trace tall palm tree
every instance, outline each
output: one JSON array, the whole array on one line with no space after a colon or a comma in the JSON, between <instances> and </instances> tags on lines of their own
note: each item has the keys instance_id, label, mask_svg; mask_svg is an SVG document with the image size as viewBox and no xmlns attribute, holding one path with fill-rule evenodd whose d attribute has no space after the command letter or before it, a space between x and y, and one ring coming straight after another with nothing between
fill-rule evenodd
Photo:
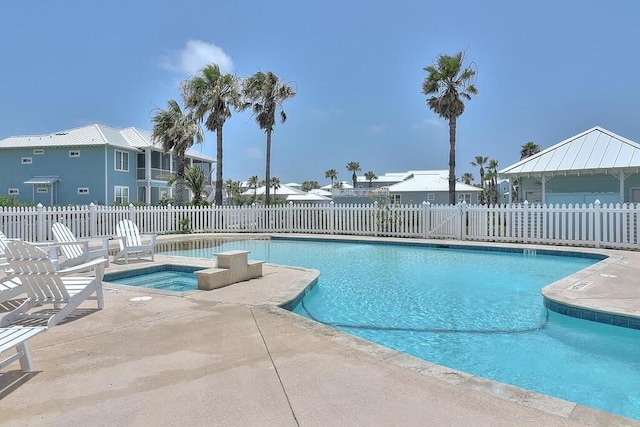
<instances>
[{"instance_id":1,"label":"tall palm tree","mask_svg":"<svg viewBox=\"0 0 640 427\"><path fill-rule=\"evenodd\" d=\"M334 188L334 181L337 177L338 176L338 172L334 169L330 169L325 172L325 178L329 178L331 181L331 188Z\"/></svg>"},{"instance_id":2,"label":"tall palm tree","mask_svg":"<svg viewBox=\"0 0 640 427\"><path fill-rule=\"evenodd\" d=\"M471 185L471 183L474 179L473 175L471 173L467 172L462 175L462 180L465 184L470 185Z\"/></svg>"},{"instance_id":3,"label":"tall palm tree","mask_svg":"<svg viewBox=\"0 0 640 427\"><path fill-rule=\"evenodd\" d=\"M215 196L214 200L216 205L222 205L223 161L223 125L231 116L231 107L238 107L240 102L240 94L238 80L234 75L221 73L218 64L210 64L200 70L200 75L191 77L181 85L182 93L186 107L192 110L196 119L200 122L204 121L206 127L209 131L216 132L216 175Z\"/></svg>"},{"instance_id":4,"label":"tall palm tree","mask_svg":"<svg viewBox=\"0 0 640 427\"><path fill-rule=\"evenodd\" d=\"M481 183L481 188L483 188L484 190L485 180L485 176L484 165L486 165L489 159L488 157L480 156L475 156L475 161L470 162L470 165L475 167L479 167L479 171Z\"/></svg>"},{"instance_id":5,"label":"tall palm tree","mask_svg":"<svg viewBox=\"0 0 640 427\"><path fill-rule=\"evenodd\" d=\"M478 93L476 86L472 81L477 73L470 67L463 68L464 56L462 51L453 56L442 54L438 56L436 64L424 67L424 71L428 73L422 84L422 93L429 96L427 103L430 109L449 122L449 141L450 145L449 156L449 204L456 204L455 187L455 172L456 156L455 151L457 118L463 114L465 107L463 100L470 100L471 96Z\"/></svg>"},{"instance_id":6,"label":"tall palm tree","mask_svg":"<svg viewBox=\"0 0 640 427\"><path fill-rule=\"evenodd\" d=\"M273 188L274 192L274 197L276 196L277 190L281 188L281 183L279 178L277 177L271 177L270 183L270 187Z\"/></svg>"},{"instance_id":7,"label":"tall palm tree","mask_svg":"<svg viewBox=\"0 0 640 427\"><path fill-rule=\"evenodd\" d=\"M364 174L365 178L368 182L368 186L370 189L372 185L372 181L378 178L376 174L374 172L370 171L369 171Z\"/></svg>"},{"instance_id":8,"label":"tall palm tree","mask_svg":"<svg viewBox=\"0 0 640 427\"><path fill-rule=\"evenodd\" d=\"M257 196L257 190L259 182L259 180L258 176L254 175L255 176L252 176L248 179L247 184L250 189L253 188L254 190L254 200L256 200Z\"/></svg>"},{"instance_id":9,"label":"tall palm tree","mask_svg":"<svg viewBox=\"0 0 640 427\"><path fill-rule=\"evenodd\" d=\"M185 181L186 187L190 189L194 195L193 201L193 205L199 206L199 205L203 204L202 194L207 183L206 177L204 171L198 166L193 165L185 168Z\"/></svg>"},{"instance_id":10,"label":"tall palm tree","mask_svg":"<svg viewBox=\"0 0 640 427\"><path fill-rule=\"evenodd\" d=\"M535 154L539 153L541 151L541 147L537 144L531 141L528 142L521 146L520 154L520 158L521 160L534 155Z\"/></svg>"},{"instance_id":11,"label":"tall palm tree","mask_svg":"<svg viewBox=\"0 0 640 427\"><path fill-rule=\"evenodd\" d=\"M498 176L498 161L494 159L490 159L488 165L489 173L491 180L490 185L492 198L491 202L496 203L498 202L498 190L497 186Z\"/></svg>"},{"instance_id":12,"label":"tall palm tree","mask_svg":"<svg viewBox=\"0 0 640 427\"><path fill-rule=\"evenodd\" d=\"M185 114L175 100L169 98L166 110L157 108L151 119L153 124L151 140L162 144L162 148L165 153L171 151L176 159L176 185L174 197L175 204L179 206L184 205L186 201L185 178L186 151L195 143L201 143L204 139L202 128L199 125L192 113Z\"/></svg>"},{"instance_id":13,"label":"tall palm tree","mask_svg":"<svg viewBox=\"0 0 640 427\"><path fill-rule=\"evenodd\" d=\"M352 172L352 176L353 188L357 188L357 175L356 173L361 170L359 163L360 162L348 162L346 166L346 169L351 172Z\"/></svg>"},{"instance_id":14,"label":"tall palm tree","mask_svg":"<svg viewBox=\"0 0 640 427\"><path fill-rule=\"evenodd\" d=\"M279 110L281 122L285 124L287 117L282 106L283 102L295 96L296 94L292 87L285 83L281 82L277 76L271 72L257 72L244 81L242 90L245 100L242 109L251 108L259 127L266 133L266 156L265 179L268 184L270 180L271 142L273 129L276 123L276 111ZM269 184L265 189L265 204L268 206L270 202Z\"/></svg>"}]
</instances>

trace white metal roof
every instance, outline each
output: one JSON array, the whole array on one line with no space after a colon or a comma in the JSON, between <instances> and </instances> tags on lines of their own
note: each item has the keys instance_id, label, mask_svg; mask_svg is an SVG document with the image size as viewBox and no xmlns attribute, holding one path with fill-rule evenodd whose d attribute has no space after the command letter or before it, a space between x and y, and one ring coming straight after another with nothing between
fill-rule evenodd
<instances>
[{"instance_id":1,"label":"white metal roof","mask_svg":"<svg viewBox=\"0 0 640 427\"><path fill-rule=\"evenodd\" d=\"M448 178L444 177L439 174L418 174L402 182L389 186L389 193L410 192L448 192L449 188ZM481 188L459 182L456 182L455 188L456 192L479 192L483 190Z\"/></svg>"},{"instance_id":2,"label":"white metal roof","mask_svg":"<svg viewBox=\"0 0 640 427\"><path fill-rule=\"evenodd\" d=\"M317 201L330 202L331 198L319 194L313 193L305 193L301 194L292 194L286 197L286 201Z\"/></svg>"},{"instance_id":3,"label":"white metal roof","mask_svg":"<svg viewBox=\"0 0 640 427\"><path fill-rule=\"evenodd\" d=\"M0 141L0 148L38 148L57 147L112 146L125 150L134 151L141 148L152 147L161 150L161 145L151 143L151 132L132 127L124 129L117 129L97 124L91 124L83 127L61 131L50 134L40 135L12 136ZM191 148L186 153L188 157L215 163L214 159Z\"/></svg>"},{"instance_id":4,"label":"white metal roof","mask_svg":"<svg viewBox=\"0 0 640 427\"><path fill-rule=\"evenodd\" d=\"M281 185L276 191L272 186L269 191L270 195L282 196L295 195L302 195L307 194L303 191L286 185ZM264 195L266 191L266 186L261 186L254 190L253 188L249 189L242 193L242 195L246 195L250 196L254 195Z\"/></svg>"},{"instance_id":5,"label":"white metal roof","mask_svg":"<svg viewBox=\"0 0 640 427\"><path fill-rule=\"evenodd\" d=\"M59 176L44 176L40 177L34 177L24 181L24 184L41 185L50 185L60 180Z\"/></svg>"},{"instance_id":6,"label":"white metal roof","mask_svg":"<svg viewBox=\"0 0 640 427\"><path fill-rule=\"evenodd\" d=\"M542 151L532 156L522 160L500 171L499 174L514 175L539 174L561 172L578 173L582 171L594 171L607 172L615 169L640 168L640 144L597 126L586 131L569 138Z\"/></svg>"}]
</instances>

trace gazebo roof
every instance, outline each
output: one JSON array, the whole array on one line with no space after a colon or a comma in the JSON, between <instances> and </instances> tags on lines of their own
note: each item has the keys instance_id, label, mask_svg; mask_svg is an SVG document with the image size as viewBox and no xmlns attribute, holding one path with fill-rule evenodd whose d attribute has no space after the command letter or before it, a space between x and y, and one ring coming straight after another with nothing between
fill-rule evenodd
<instances>
[{"instance_id":1,"label":"gazebo roof","mask_svg":"<svg viewBox=\"0 0 640 427\"><path fill-rule=\"evenodd\" d=\"M640 168L640 144L627 139L600 127L597 126L593 128L562 141L532 156L522 160L500 171L499 175L535 175L564 173L577 174L583 172L607 173L615 170Z\"/></svg>"}]
</instances>

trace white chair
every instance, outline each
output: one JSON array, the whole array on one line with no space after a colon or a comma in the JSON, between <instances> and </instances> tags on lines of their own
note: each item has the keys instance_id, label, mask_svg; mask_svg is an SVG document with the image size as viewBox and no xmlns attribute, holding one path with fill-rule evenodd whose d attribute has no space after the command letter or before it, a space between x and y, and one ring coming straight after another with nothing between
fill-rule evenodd
<instances>
[{"instance_id":1,"label":"white chair","mask_svg":"<svg viewBox=\"0 0 640 427\"><path fill-rule=\"evenodd\" d=\"M14 299L25 292L18 279L13 279L7 278L5 272L9 267L5 254L6 246L9 241L2 231L0 231L0 303Z\"/></svg>"},{"instance_id":2,"label":"white chair","mask_svg":"<svg viewBox=\"0 0 640 427\"><path fill-rule=\"evenodd\" d=\"M61 270L57 270L46 253L39 248L27 242L21 241L11 241L7 243L6 254L10 267L7 273L9 278L18 279L28 296L22 304L15 309L7 313L0 321L0 327L10 326L23 319L33 319L46 320L46 326L51 327L58 324L83 302L90 299L97 300L98 309L102 309L104 305L102 286L105 259L97 259L84 264ZM71 276L80 271L86 272L88 268L93 268L93 276ZM30 310L41 306L46 308L36 312Z\"/></svg>"},{"instance_id":3,"label":"white chair","mask_svg":"<svg viewBox=\"0 0 640 427\"><path fill-rule=\"evenodd\" d=\"M141 235L136 224L129 220L121 220L116 227L116 231L119 241L119 252L114 256L113 261L114 262L123 257L127 264L130 258L141 258L147 255L151 257L151 261L154 261L156 238L156 234L147 234ZM144 242L142 238L144 236Z\"/></svg>"},{"instance_id":4,"label":"white chair","mask_svg":"<svg viewBox=\"0 0 640 427\"><path fill-rule=\"evenodd\" d=\"M4 328L0 328L0 354L4 353L8 351L14 350L8 357L0 358L0 370L16 360L19 360L21 369L25 371L32 371L32 364L30 352L27 342L30 338L49 329L46 327L27 327L12 326Z\"/></svg>"},{"instance_id":5,"label":"white chair","mask_svg":"<svg viewBox=\"0 0 640 427\"><path fill-rule=\"evenodd\" d=\"M70 229L65 225L56 221L52 226L52 233L56 242L60 244L59 249L65 257L65 261L61 263L59 267L63 268L79 264L88 262L94 259L103 258L107 259L106 266L109 267L109 253L108 255L109 246L108 237L100 237L84 239L77 239ZM90 242L99 240L101 242L100 247L91 247Z\"/></svg>"}]
</instances>

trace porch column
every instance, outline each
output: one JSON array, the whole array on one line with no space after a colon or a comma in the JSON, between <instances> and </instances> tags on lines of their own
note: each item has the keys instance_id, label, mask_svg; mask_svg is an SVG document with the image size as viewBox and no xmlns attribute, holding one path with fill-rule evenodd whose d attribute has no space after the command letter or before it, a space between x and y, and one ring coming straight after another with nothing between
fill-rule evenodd
<instances>
[{"instance_id":1,"label":"porch column","mask_svg":"<svg viewBox=\"0 0 640 427\"><path fill-rule=\"evenodd\" d=\"M622 204L624 203L624 187L625 175L624 171L620 171L619 181L620 185L619 190L619 203Z\"/></svg>"},{"instance_id":2,"label":"porch column","mask_svg":"<svg viewBox=\"0 0 640 427\"><path fill-rule=\"evenodd\" d=\"M151 169L151 149L147 148L144 153L145 157L145 201L147 204L151 204L151 182L152 178Z\"/></svg>"},{"instance_id":3,"label":"porch column","mask_svg":"<svg viewBox=\"0 0 640 427\"><path fill-rule=\"evenodd\" d=\"M545 175L541 175L541 185L542 183L541 192L542 204L546 204L546 177Z\"/></svg>"}]
</instances>

